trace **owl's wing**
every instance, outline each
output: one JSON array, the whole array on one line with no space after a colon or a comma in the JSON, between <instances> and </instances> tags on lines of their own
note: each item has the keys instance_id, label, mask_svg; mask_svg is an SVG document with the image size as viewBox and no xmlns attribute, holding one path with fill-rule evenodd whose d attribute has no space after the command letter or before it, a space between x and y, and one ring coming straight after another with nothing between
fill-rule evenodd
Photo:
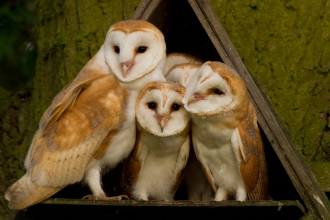
<instances>
[{"instance_id":1,"label":"owl's wing","mask_svg":"<svg viewBox=\"0 0 330 220\"><path fill-rule=\"evenodd\" d=\"M66 86L55 98L52 104L46 111L41 120L39 128L34 137L26 163L30 179L40 185L46 187L57 187L77 182L83 178L84 173L91 161L93 161L95 156L100 155L104 152L104 147L100 147L104 139L120 125L124 117L123 106L125 102L126 92L112 76L103 74L86 74L76 78L73 82Z\"/></svg>"},{"instance_id":2,"label":"owl's wing","mask_svg":"<svg viewBox=\"0 0 330 220\"><path fill-rule=\"evenodd\" d=\"M180 149L176 162L174 173L176 176L175 183L172 187L173 192L175 192L179 186L183 178L185 170L185 168L189 158L190 146L190 139L189 135L188 135L185 142L183 144Z\"/></svg>"},{"instance_id":3,"label":"owl's wing","mask_svg":"<svg viewBox=\"0 0 330 220\"><path fill-rule=\"evenodd\" d=\"M268 193L268 181L267 166L266 162L264 146L258 126L257 121L255 110L251 103L250 104L248 110L248 114L245 120L241 122L241 123L236 130L232 138L232 141L234 148L237 148L239 153L240 167L241 174L247 191L248 197L251 200L263 200L267 199Z\"/></svg>"},{"instance_id":4,"label":"owl's wing","mask_svg":"<svg viewBox=\"0 0 330 220\"><path fill-rule=\"evenodd\" d=\"M83 90L87 87L94 81L105 76L104 74L90 74L90 72L81 72L73 81L68 84L56 95L51 104L45 112L42 117L39 124L39 129L44 133L48 131L47 128L55 122L62 114L65 110L70 108L74 105L75 101L81 92Z\"/></svg>"}]
</instances>

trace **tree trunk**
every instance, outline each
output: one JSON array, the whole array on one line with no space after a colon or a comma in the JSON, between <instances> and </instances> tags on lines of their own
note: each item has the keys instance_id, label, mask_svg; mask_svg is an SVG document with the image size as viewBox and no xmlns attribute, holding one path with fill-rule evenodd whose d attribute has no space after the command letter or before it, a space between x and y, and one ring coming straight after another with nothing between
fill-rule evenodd
<instances>
[{"instance_id":1,"label":"tree trunk","mask_svg":"<svg viewBox=\"0 0 330 220\"><path fill-rule=\"evenodd\" d=\"M8 187L25 173L23 162L34 133L38 128L38 124L42 115L58 92L78 74L81 69L98 50L103 43L106 34L109 28L112 24L121 20L129 19L140 1L136 0L114 0L110 1L102 0L69 0L65 1L59 0L44 0L37 3L38 13L38 19L36 28L38 32L38 56L36 73L34 79L34 86L32 91L23 91L16 94L10 94L0 87L0 121L1 125L0 130L1 134L0 139L0 161L2 161L0 168L0 219L5 217L8 212L7 203L3 196L5 191Z\"/></svg>"},{"instance_id":2,"label":"tree trunk","mask_svg":"<svg viewBox=\"0 0 330 220\"><path fill-rule=\"evenodd\" d=\"M309 163L324 190L330 191L330 72L330 49L329 0L312 1L308 0L276 1L269 0L261 1L252 0L248 1L240 0L210 0L212 5L246 67L267 95L277 113L289 132L296 145Z\"/></svg>"}]
</instances>

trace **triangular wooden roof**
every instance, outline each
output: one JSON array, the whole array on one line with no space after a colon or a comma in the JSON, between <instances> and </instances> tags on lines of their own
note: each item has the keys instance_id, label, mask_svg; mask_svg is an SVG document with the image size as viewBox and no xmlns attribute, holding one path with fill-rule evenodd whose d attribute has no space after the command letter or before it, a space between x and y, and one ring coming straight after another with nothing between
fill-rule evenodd
<instances>
[{"instance_id":1,"label":"triangular wooden roof","mask_svg":"<svg viewBox=\"0 0 330 220\"><path fill-rule=\"evenodd\" d=\"M295 147L290 137L282 126L264 95L243 64L225 31L207 0L142 0L133 15L131 19L147 20L155 25L164 33L167 46L167 52L183 52L200 57L205 60L216 60L221 61L236 69L247 85L251 100L257 112L258 122L266 138L270 173L270 193L273 199L268 201L257 201L239 202L235 201L219 202L208 202L176 201L172 202L150 201L145 202L133 201L98 201L55 199L49 199L26 210L18 212L14 219L39 219L46 216L52 219L65 219L90 217L94 219L128 219L135 218L140 215L147 219L214 219L216 215L222 218L239 219L243 217L249 219L296 219L307 213L314 219L330 219L330 210L329 203L325 195L319 187L315 177ZM71 186L61 194L72 190Z\"/></svg>"},{"instance_id":2,"label":"triangular wooden roof","mask_svg":"<svg viewBox=\"0 0 330 220\"><path fill-rule=\"evenodd\" d=\"M207 0L143 0L135 12L132 18L137 19L147 20L155 25L163 31L166 41L169 53L174 52L186 52L208 60L219 60L236 69L245 82L249 92L251 100L257 112L258 122L276 155L285 169L307 210L313 214L317 219L330 219L330 211L329 202L324 193L320 188L314 175L294 145L289 135L281 125L280 121L275 114L262 91L254 81L238 55L225 30L218 19Z\"/></svg>"}]
</instances>

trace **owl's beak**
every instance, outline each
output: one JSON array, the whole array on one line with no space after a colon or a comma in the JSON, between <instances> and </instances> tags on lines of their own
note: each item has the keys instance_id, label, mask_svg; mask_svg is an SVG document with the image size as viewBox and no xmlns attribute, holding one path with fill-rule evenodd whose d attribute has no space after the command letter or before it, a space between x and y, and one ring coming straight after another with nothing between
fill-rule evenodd
<instances>
[{"instance_id":1,"label":"owl's beak","mask_svg":"<svg viewBox=\"0 0 330 220\"><path fill-rule=\"evenodd\" d=\"M134 62L135 61L131 60L129 61L128 61L121 63L123 70L124 77L126 77L126 76L131 68L134 66Z\"/></svg>"},{"instance_id":2,"label":"owl's beak","mask_svg":"<svg viewBox=\"0 0 330 220\"><path fill-rule=\"evenodd\" d=\"M158 119L159 125L160 123L161 131L162 133L163 131L163 130L170 118L169 116L160 116Z\"/></svg>"},{"instance_id":3,"label":"owl's beak","mask_svg":"<svg viewBox=\"0 0 330 220\"><path fill-rule=\"evenodd\" d=\"M188 105L191 103L196 102L201 100L205 100L205 95L202 95L198 93L194 93L188 100Z\"/></svg>"}]
</instances>

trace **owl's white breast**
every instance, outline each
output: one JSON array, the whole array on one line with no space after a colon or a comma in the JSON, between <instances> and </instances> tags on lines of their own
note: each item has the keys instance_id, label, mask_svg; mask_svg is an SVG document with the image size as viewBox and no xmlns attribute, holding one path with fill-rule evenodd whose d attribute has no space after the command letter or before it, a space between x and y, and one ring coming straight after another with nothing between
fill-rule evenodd
<instances>
[{"instance_id":1,"label":"owl's white breast","mask_svg":"<svg viewBox=\"0 0 330 220\"><path fill-rule=\"evenodd\" d=\"M221 115L211 116L206 117L202 116L198 116L194 114L191 114L192 120L193 121L192 125L192 129L194 133L193 135L201 140L205 143L205 145L210 147L210 148L219 146L223 144L224 143L229 143L234 131L234 129L228 127L220 121L219 120L220 117L222 117Z\"/></svg>"},{"instance_id":2,"label":"owl's white breast","mask_svg":"<svg viewBox=\"0 0 330 220\"><path fill-rule=\"evenodd\" d=\"M221 184L226 185L227 188L230 188L235 185L237 181L242 181L239 169L239 164L237 160L238 156L238 151L235 151L232 146L231 140L234 130L229 128L227 128L218 123L207 123L212 119L200 117L193 118L194 122L192 126L192 136L193 144L197 157L201 162L204 166L209 168L212 174L216 185Z\"/></svg>"},{"instance_id":3,"label":"owl's white breast","mask_svg":"<svg viewBox=\"0 0 330 220\"><path fill-rule=\"evenodd\" d=\"M180 149L182 145L185 141L187 137L186 130L188 129L184 129L184 131L180 134L164 137L160 137L149 133L145 131L142 131L141 140L140 139L141 144L145 146L151 154L152 154L158 157L164 157L168 158L168 155L175 154L177 154Z\"/></svg>"},{"instance_id":4,"label":"owl's white breast","mask_svg":"<svg viewBox=\"0 0 330 220\"><path fill-rule=\"evenodd\" d=\"M159 137L146 133L145 132L146 136L141 136L140 146L143 150L147 151L143 158L142 165L139 175L138 179L134 188L134 193L139 194L143 191L146 190L151 197L151 198L158 199L172 200L175 192L172 187L176 184L178 172L177 167L178 162L177 162L180 152L181 148L189 147L189 137L186 135L177 135L166 137Z\"/></svg>"}]
</instances>

